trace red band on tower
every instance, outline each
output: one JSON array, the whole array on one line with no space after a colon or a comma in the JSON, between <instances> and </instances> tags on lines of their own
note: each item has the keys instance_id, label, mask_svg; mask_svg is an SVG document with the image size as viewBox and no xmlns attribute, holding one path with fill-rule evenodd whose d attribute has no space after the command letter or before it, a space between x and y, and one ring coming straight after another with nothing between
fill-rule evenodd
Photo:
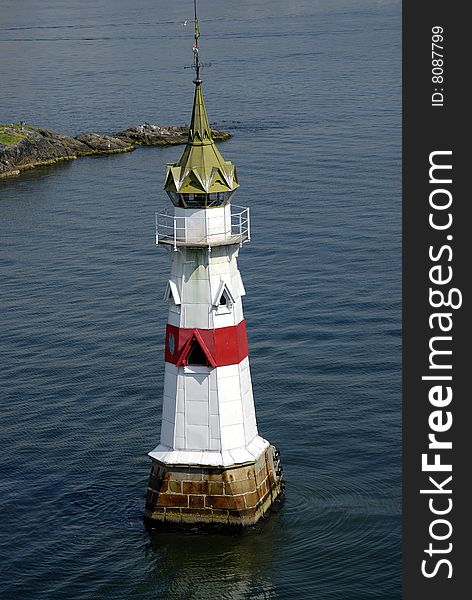
<instances>
[{"instance_id":1,"label":"red band on tower","mask_svg":"<svg viewBox=\"0 0 472 600\"><path fill-rule=\"evenodd\" d=\"M199 343L211 366L224 366L239 363L248 356L248 345L245 320L242 320L238 325L213 329L181 328L168 324L166 330L165 361L179 366L186 363L186 357L193 338Z\"/></svg>"}]
</instances>

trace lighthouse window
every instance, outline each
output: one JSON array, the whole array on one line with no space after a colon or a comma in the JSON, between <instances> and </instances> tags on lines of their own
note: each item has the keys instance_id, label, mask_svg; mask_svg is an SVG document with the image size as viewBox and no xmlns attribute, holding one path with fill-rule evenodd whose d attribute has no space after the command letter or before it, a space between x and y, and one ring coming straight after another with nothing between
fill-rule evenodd
<instances>
[{"instance_id":1,"label":"lighthouse window","mask_svg":"<svg viewBox=\"0 0 472 600\"><path fill-rule=\"evenodd\" d=\"M227 192L216 192L218 193L209 194L207 198L207 207L217 207L224 206L228 201L231 194Z\"/></svg>"},{"instance_id":2,"label":"lighthouse window","mask_svg":"<svg viewBox=\"0 0 472 600\"><path fill-rule=\"evenodd\" d=\"M183 194L183 198L186 208L204 208L206 203L206 194Z\"/></svg>"},{"instance_id":3,"label":"lighthouse window","mask_svg":"<svg viewBox=\"0 0 472 600\"><path fill-rule=\"evenodd\" d=\"M202 349L200 345L194 340L190 350L187 357L187 361L186 361L188 365L192 365L209 366L207 358Z\"/></svg>"},{"instance_id":4,"label":"lighthouse window","mask_svg":"<svg viewBox=\"0 0 472 600\"><path fill-rule=\"evenodd\" d=\"M172 202L174 206L178 206L183 207L183 205L180 198L180 194L179 194L176 192L171 191L167 191L167 193Z\"/></svg>"},{"instance_id":5,"label":"lighthouse window","mask_svg":"<svg viewBox=\"0 0 472 600\"><path fill-rule=\"evenodd\" d=\"M220 192L207 194L203 193L194 194L184 193L180 194L172 191L167 191L167 193L171 199L174 205L184 208L203 208L220 207L226 205L229 201L234 192Z\"/></svg>"},{"instance_id":6,"label":"lighthouse window","mask_svg":"<svg viewBox=\"0 0 472 600\"><path fill-rule=\"evenodd\" d=\"M232 305L233 305L232 301L228 296L227 294L223 292L216 306L216 314L220 315L221 314L227 314L231 313Z\"/></svg>"},{"instance_id":7,"label":"lighthouse window","mask_svg":"<svg viewBox=\"0 0 472 600\"><path fill-rule=\"evenodd\" d=\"M235 301L234 297L229 288L227 283L222 281L219 288L217 293L213 304L216 309L216 314L226 314L230 313L233 305Z\"/></svg>"},{"instance_id":8,"label":"lighthouse window","mask_svg":"<svg viewBox=\"0 0 472 600\"><path fill-rule=\"evenodd\" d=\"M173 355L175 350L175 337L173 333L170 333L168 337L168 348L171 355Z\"/></svg>"}]
</instances>

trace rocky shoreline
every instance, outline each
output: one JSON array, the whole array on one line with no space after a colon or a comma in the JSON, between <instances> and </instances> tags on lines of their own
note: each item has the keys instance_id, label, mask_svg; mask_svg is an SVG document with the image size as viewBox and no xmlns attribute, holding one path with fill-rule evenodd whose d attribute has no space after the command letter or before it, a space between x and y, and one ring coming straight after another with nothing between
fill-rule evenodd
<instances>
[{"instance_id":1,"label":"rocky shoreline","mask_svg":"<svg viewBox=\"0 0 472 600\"><path fill-rule=\"evenodd\" d=\"M188 131L187 127L151 125L147 123L109 135L90 133L74 136L70 136L43 128L20 124L0 125L0 178L18 175L23 171L55 164L62 161L72 160L84 156L119 153L132 151L138 146L161 146L183 144L187 141ZM218 141L223 141L231 137L228 132L212 129L213 138Z\"/></svg>"}]
</instances>

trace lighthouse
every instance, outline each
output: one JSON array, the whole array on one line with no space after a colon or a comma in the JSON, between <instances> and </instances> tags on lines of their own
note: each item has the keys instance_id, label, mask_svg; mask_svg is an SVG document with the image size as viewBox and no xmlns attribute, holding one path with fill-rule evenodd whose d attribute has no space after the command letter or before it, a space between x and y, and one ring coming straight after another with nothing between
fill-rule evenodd
<instances>
[{"instance_id":1,"label":"lighthouse","mask_svg":"<svg viewBox=\"0 0 472 600\"><path fill-rule=\"evenodd\" d=\"M194 66L195 71L193 108L187 143L178 161L168 165L164 188L172 203L172 212L156 213L156 244L168 250L171 261L170 275L164 291L164 300L168 305L168 319L165 335L165 364L161 430L159 443L149 454L152 462L146 498L145 519L148 524L235 526L254 525L283 497L283 480L278 451L258 431L251 379L248 346L242 299L246 293L237 262L239 251L251 238L249 209L232 204L233 197L239 185L235 165L223 157L213 139L203 95L198 44L199 35L198 20L195 14Z\"/></svg>"}]
</instances>

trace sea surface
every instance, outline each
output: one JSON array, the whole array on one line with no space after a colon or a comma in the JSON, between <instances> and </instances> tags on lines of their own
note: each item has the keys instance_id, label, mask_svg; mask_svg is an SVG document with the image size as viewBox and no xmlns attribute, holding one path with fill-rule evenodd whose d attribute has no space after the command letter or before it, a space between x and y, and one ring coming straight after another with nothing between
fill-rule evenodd
<instances>
[{"instance_id":1,"label":"sea surface","mask_svg":"<svg viewBox=\"0 0 472 600\"><path fill-rule=\"evenodd\" d=\"M84 158L0 182L0 599L9 600L189 599L398 600L401 595L401 298L400 65L401 9L400 0L199 0L200 39L205 95L211 121L234 134L219 149L237 165L241 186L234 203L251 207L253 239L241 250L239 263L247 291L244 303L259 431L281 450L287 489L285 506L259 529L239 535L148 534L142 522L150 452L159 440L166 303L162 300L170 267L167 252L154 246L154 212L171 205L162 189L166 163L177 159L181 148L141 148L130 154ZM182 124L190 120L193 89L192 54L192 3L151 0L0 0L0 122L26 122L73 134L91 131L110 133L139 123Z\"/></svg>"}]
</instances>

